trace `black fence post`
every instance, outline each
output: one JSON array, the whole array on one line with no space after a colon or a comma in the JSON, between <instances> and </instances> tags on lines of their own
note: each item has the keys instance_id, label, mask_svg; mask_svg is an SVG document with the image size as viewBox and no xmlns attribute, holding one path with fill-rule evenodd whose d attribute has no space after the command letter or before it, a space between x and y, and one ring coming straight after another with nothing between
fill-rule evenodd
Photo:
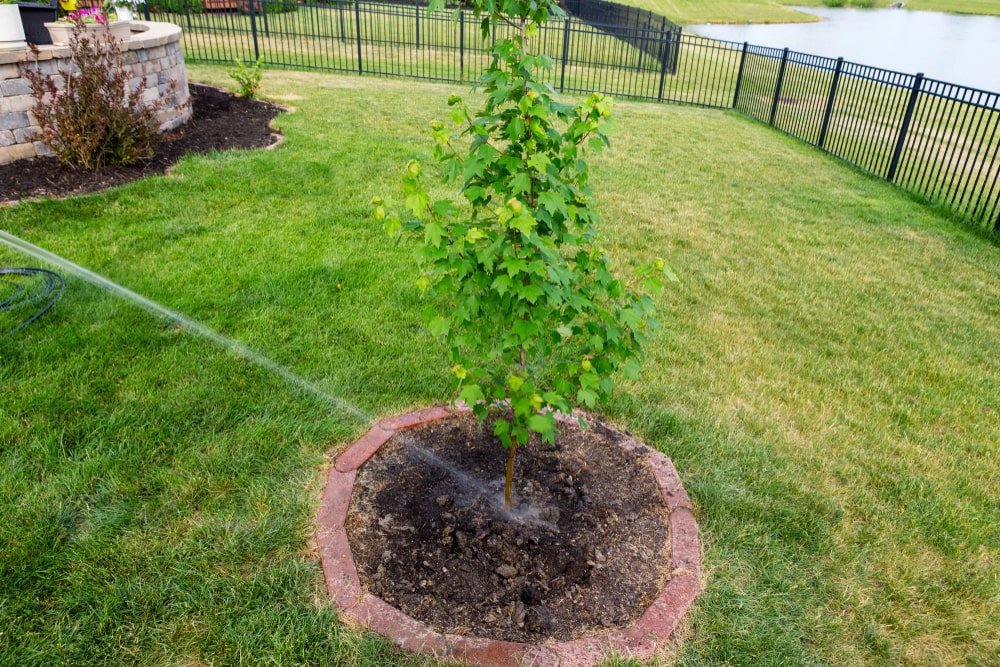
<instances>
[{"instance_id":1,"label":"black fence post","mask_svg":"<svg viewBox=\"0 0 1000 667\"><path fill-rule=\"evenodd\" d=\"M786 67L789 52L789 48L784 48L782 58L776 83L774 96L769 120L769 124L773 126L775 120Z\"/></svg>"},{"instance_id":2,"label":"black fence post","mask_svg":"<svg viewBox=\"0 0 1000 667\"><path fill-rule=\"evenodd\" d=\"M191 24L191 15L190 8L188 0L184 0L184 8L187 27L188 32L190 33L192 29ZM147 13L148 11L148 2L147 4Z\"/></svg>"},{"instance_id":3,"label":"black fence post","mask_svg":"<svg viewBox=\"0 0 1000 667\"><path fill-rule=\"evenodd\" d=\"M254 60L255 62L260 59L255 14L256 16L256 9L254 4L254 0L248 0L248 7L250 15L250 20L254 52Z\"/></svg>"},{"instance_id":4,"label":"black fence post","mask_svg":"<svg viewBox=\"0 0 1000 667\"><path fill-rule=\"evenodd\" d=\"M342 40L346 35L346 29L344 17L344 1L337 2L339 17L339 23L340 31L339 36Z\"/></svg>"},{"instance_id":5,"label":"black fence post","mask_svg":"<svg viewBox=\"0 0 1000 667\"><path fill-rule=\"evenodd\" d=\"M415 12L415 48L420 49L420 9L419 0L414 0Z\"/></svg>"},{"instance_id":6,"label":"black fence post","mask_svg":"<svg viewBox=\"0 0 1000 667\"><path fill-rule=\"evenodd\" d=\"M665 50L669 50L669 35L664 38L663 34L666 30L666 19L661 17L661 24L660 29L661 37L660 48ZM660 55L662 56L662 52Z\"/></svg>"},{"instance_id":7,"label":"black fence post","mask_svg":"<svg viewBox=\"0 0 1000 667\"><path fill-rule=\"evenodd\" d=\"M736 109L737 107L741 88L744 72L746 58L748 47L748 42L744 42L743 45L733 99L732 108Z\"/></svg>"},{"instance_id":8,"label":"black fence post","mask_svg":"<svg viewBox=\"0 0 1000 667\"><path fill-rule=\"evenodd\" d=\"M464 82L464 63L465 41L465 12L461 8L459 11L460 41L460 82Z\"/></svg>"},{"instance_id":9,"label":"black fence post","mask_svg":"<svg viewBox=\"0 0 1000 667\"><path fill-rule=\"evenodd\" d=\"M892 159L886 179L893 183L897 169L903 146L907 136L913 112L920 90L924 76L924 73L918 73L915 77L899 134L893 154Z\"/></svg>"},{"instance_id":10,"label":"black fence post","mask_svg":"<svg viewBox=\"0 0 1000 667\"><path fill-rule=\"evenodd\" d=\"M820 135L817 144L819 148L824 148L833 106L844 60L841 56L837 61L822 123Z\"/></svg>"},{"instance_id":11,"label":"black fence post","mask_svg":"<svg viewBox=\"0 0 1000 667\"><path fill-rule=\"evenodd\" d=\"M360 75L363 73L362 44L361 38L360 15L359 0L355 0L354 4L355 12L355 18L357 37L358 70Z\"/></svg>"},{"instance_id":12,"label":"black fence post","mask_svg":"<svg viewBox=\"0 0 1000 667\"><path fill-rule=\"evenodd\" d=\"M665 84L665 80L667 72L670 56L670 45L668 39L668 33L661 30L661 69L658 88L657 102L662 102Z\"/></svg>"},{"instance_id":13,"label":"black fence post","mask_svg":"<svg viewBox=\"0 0 1000 667\"><path fill-rule=\"evenodd\" d=\"M680 52L683 41L683 28L679 26L675 26L670 31L670 57L669 66L671 74L676 74L679 60Z\"/></svg>"},{"instance_id":14,"label":"black fence post","mask_svg":"<svg viewBox=\"0 0 1000 667\"><path fill-rule=\"evenodd\" d=\"M641 37L639 38L638 55L636 70L638 73L642 70L644 62L644 57L647 47L648 49L649 27L648 20L645 28L639 28L641 31Z\"/></svg>"},{"instance_id":15,"label":"black fence post","mask_svg":"<svg viewBox=\"0 0 1000 667\"><path fill-rule=\"evenodd\" d=\"M559 90L561 94L564 90L564 87L569 45L570 33L570 19L568 16L564 21L564 34L561 67L560 81Z\"/></svg>"},{"instance_id":16,"label":"black fence post","mask_svg":"<svg viewBox=\"0 0 1000 667\"><path fill-rule=\"evenodd\" d=\"M151 19L150 13L149 4L150 3L146 2L144 4L143 2L144 17L146 21L150 21Z\"/></svg>"},{"instance_id":17,"label":"black fence post","mask_svg":"<svg viewBox=\"0 0 1000 667\"><path fill-rule=\"evenodd\" d=\"M264 34L266 38L270 36L269 30L269 26L267 8L267 0L260 0L260 12L263 19L264 27Z\"/></svg>"}]
</instances>

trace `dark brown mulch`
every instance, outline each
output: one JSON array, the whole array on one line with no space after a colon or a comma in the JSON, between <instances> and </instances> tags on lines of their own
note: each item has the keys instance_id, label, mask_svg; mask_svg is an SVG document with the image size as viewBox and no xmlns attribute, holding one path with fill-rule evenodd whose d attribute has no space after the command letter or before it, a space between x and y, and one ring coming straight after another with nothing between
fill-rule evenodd
<instances>
[{"instance_id":1,"label":"dark brown mulch","mask_svg":"<svg viewBox=\"0 0 1000 667\"><path fill-rule=\"evenodd\" d=\"M97 191L119 185L151 175L164 173L187 153L207 153L213 150L243 149L269 146L277 140L277 136L268 124L283 110L276 105L258 100L249 100L212 87L192 83L189 87L193 104L193 117L189 122L167 134L152 158L128 167L112 166L91 172L63 164L52 156L0 165L0 200L16 200L41 197L60 197Z\"/></svg>"},{"instance_id":2,"label":"dark brown mulch","mask_svg":"<svg viewBox=\"0 0 1000 667\"><path fill-rule=\"evenodd\" d=\"M564 425L554 447L537 443L518 449L515 477L516 501L513 517L503 511L502 489L506 453L493 435L481 429L470 415L438 421L414 430L397 433L358 473L346 527L362 584L375 595L442 632L535 643L571 639L634 624L669 579L668 513L644 457L613 444L621 435L598 426L589 431Z\"/></svg>"}]
</instances>

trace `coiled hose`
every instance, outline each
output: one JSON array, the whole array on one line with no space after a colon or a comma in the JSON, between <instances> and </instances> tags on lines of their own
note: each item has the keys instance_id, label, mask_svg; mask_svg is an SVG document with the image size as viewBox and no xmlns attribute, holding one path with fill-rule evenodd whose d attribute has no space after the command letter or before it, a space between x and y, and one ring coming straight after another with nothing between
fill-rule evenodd
<instances>
[{"instance_id":1,"label":"coiled hose","mask_svg":"<svg viewBox=\"0 0 1000 667\"><path fill-rule=\"evenodd\" d=\"M65 279L59 274L48 269L27 267L0 267L0 300L0 313L28 308L30 313L32 305L41 307L9 331L0 336L1 341L11 336L35 321L51 308L61 296L65 287ZM28 278L28 281L19 281L10 277ZM4 300L5 293L14 292Z\"/></svg>"}]
</instances>

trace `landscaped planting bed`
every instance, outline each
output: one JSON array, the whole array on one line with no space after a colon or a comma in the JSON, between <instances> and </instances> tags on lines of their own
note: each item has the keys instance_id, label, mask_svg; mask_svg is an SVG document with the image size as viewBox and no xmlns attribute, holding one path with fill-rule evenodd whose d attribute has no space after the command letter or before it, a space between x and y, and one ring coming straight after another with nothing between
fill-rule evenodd
<instances>
[{"instance_id":1,"label":"landscaped planting bed","mask_svg":"<svg viewBox=\"0 0 1000 667\"><path fill-rule=\"evenodd\" d=\"M82 170L62 163L53 156L0 165L0 180L5 184L0 200L11 201L35 197L61 198L68 195L99 191L151 175L163 173L186 154L243 148L266 147L277 141L278 137L268 124L282 110L273 104L239 98L224 90L194 83L190 88L193 117L189 122L166 135L153 158L134 165L109 167L96 171Z\"/></svg>"}]
</instances>

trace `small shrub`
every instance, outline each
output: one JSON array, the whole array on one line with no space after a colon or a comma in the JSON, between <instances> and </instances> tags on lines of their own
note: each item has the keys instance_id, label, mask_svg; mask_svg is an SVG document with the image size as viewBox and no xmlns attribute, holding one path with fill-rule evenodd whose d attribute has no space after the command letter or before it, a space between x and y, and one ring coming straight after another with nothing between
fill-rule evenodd
<instances>
[{"instance_id":1,"label":"small shrub","mask_svg":"<svg viewBox=\"0 0 1000 667\"><path fill-rule=\"evenodd\" d=\"M228 71L229 76L239 85L239 94L248 99L254 99L261 87L263 58L261 56L253 65L249 67L241 61L234 61L236 66Z\"/></svg>"},{"instance_id":2,"label":"small shrub","mask_svg":"<svg viewBox=\"0 0 1000 667\"><path fill-rule=\"evenodd\" d=\"M29 80L35 101L32 111L38 121L44 141L63 162L93 170L109 165L128 165L151 156L160 139L156 113L164 104L159 100L147 105L142 101L142 88L130 90L131 71L123 65L121 44L106 34L106 39L92 39L86 35L82 21L78 20L70 40L70 68L60 72L65 84L60 91L55 79L41 74L27 62L23 65L25 77ZM32 45L32 52L37 64L39 51Z\"/></svg>"}]
</instances>

